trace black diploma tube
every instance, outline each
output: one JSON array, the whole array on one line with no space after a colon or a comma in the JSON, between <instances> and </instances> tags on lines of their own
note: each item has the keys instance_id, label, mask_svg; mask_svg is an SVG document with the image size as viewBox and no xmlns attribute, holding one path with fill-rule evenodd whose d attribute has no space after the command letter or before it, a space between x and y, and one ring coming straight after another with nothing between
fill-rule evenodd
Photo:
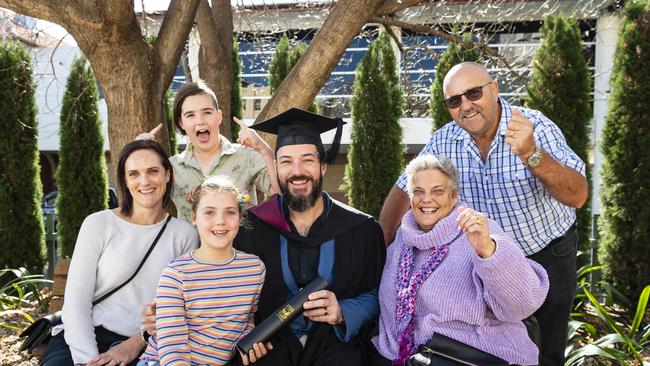
<instances>
[{"instance_id":1,"label":"black diploma tube","mask_svg":"<svg viewBox=\"0 0 650 366\"><path fill-rule=\"evenodd\" d=\"M280 329L292 321L304 311L303 305L307 300L309 294L327 288L328 282L321 277L317 277L300 291L286 303L278 309L271 315L265 319L248 334L238 342L237 347L242 353L246 354L253 348L253 344L260 342L264 342L268 340Z\"/></svg>"}]
</instances>

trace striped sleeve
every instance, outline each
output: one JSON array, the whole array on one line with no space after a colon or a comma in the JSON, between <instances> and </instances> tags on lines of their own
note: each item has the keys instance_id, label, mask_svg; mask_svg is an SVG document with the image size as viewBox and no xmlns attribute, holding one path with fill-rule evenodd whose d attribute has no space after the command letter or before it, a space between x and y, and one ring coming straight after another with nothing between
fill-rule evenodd
<instances>
[{"instance_id":1,"label":"striped sleeve","mask_svg":"<svg viewBox=\"0 0 650 366\"><path fill-rule=\"evenodd\" d=\"M185 365L190 364L190 349L188 343L188 326L185 314L185 303L183 293L183 284L182 273L171 267L167 267L163 272L157 289L156 300L156 327L158 352L161 365Z\"/></svg>"}]
</instances>

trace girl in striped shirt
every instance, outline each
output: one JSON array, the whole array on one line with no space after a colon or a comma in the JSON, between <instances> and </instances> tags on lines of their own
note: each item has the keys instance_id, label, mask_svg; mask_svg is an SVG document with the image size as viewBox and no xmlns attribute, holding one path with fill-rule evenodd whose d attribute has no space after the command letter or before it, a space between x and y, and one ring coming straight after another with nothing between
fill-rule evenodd
<instances>
[{"instance_id":1,"label":"girl in striped shirt","mask_svg":"<svg viewBox=\"0 0 650 366\"><path fill-rule=\"evenodd\" d=\"M200 248L177 258L164 270L157 289L156 302L156 336L151 338L138 366L159 365L224 365L231 361L238 341L254 328L253 318L265 276L265 266L257 256L237 251L232 246L241 222L243 203L242 196L231 180L224 176L210 177L192 193L192 221L199 233L201 242Z\"/></svg>"}]
</instances>

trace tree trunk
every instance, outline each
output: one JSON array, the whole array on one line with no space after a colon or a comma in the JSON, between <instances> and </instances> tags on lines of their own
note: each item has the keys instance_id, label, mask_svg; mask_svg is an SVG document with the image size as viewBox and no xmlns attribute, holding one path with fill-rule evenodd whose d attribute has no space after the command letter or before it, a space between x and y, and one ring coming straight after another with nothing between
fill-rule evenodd
<instances>
[{"instance_id":1,"label":"tree trunk","mask_svg":"<svg viewBox=\"0 0 650 366\"><path fill-rule=\"evenodd\" d=\"M140 133L148 131L164 120L162 102L164 91L154 86L150 75L157 75L156 66L152 64L146 54L136 56L132 53L113 51L109 58L96 57L93 63L98 70L104 70L99 73L103 78L99 80L104 90L108 111L108 118L110 122L108 129L111 149L115 155ZM167 129L163 128L157 135L157 139L169 152L169 139ZM116 79L111 72L117 64L122 75Z\"/></svg>"},{"instance_id":2,"label":"tree trunk","mask_svg":"<svg viewBox=\"0 0 650 366\"><path fill-rule=\"evenodd\" d=\"M231 140L237 137L231 136L231 123L232 119L231 108L231 92L233 75L232 62L233 30L232 10L230 0L212 0L212 10L206 0L202 0L197 13L197 20L201 41L199 56L199 69L200 77L215 91L223 117L220 133Z\"/></svg>"},{"instance_id":3,"label":"tree trunk","mask_svg":"<svg viewBox=\"0 0 650 366\"><path fill-rule=\"evenodd\" d=\"M23 14L47 20L63 26L74 38L91 65L104 93L108 109L109 141L113 156L117 156L123 147L141 132L149 131L163 120L162 98L171 81L194 19L199 0L172 0L162 24L155 45L149 45L143 37L133 9L133 1L115 0L92 1L82 0L69 0L62 3L43 0L0 0L1 5ZM157 138L169 152L169 138L164 128Z\"/></svg>"},{"instance_id":4,"label":"tree trunk","mask_svg":"<svg viewBox=\"0 0 650 366\"><path fill-rule=\"evenodd\" d=\"M85 53L92 65L97 78L103 90L107 105L109 125L108 126L109 142L114 160L123 147L130 142L139 134L150 130L163 120L162 98L165 92L153 80L152 76L161 74L159 66L153 62L153 48L143 41L138 44L117 45L113 44L106 45L98 44L92 51ZM156 138L169 152L169 140L166 129L162 129ZM92 49L80 42L81 49Z\"/></svg>"}]
</instances>

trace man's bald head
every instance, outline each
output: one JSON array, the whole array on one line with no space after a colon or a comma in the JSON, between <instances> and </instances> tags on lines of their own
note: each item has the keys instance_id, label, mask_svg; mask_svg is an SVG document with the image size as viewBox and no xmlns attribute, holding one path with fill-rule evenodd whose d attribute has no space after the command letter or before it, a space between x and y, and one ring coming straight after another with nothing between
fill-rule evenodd
<instances>
[{"instance_id":1,"label":"man's bald head","mask_svg":"<svg viewBox=\"0 0 650 366\"><path fill-rule=\"evenodd\" d=\"M447 73L444 78L443 83L443 91L446 97L448 97L447 92L449 83L454 80L457 76L461 74L465 75L469 75L478 82L484 83L492 80L486 68L481 64L474 62L463 62L453 66Z\"/></svg>"},{"instance_id":2,"label":"man's bald head","mask_svg":"<svg viewBox=\"0 0 650 366\"><path fill-rule=\"evenodd\" d=\"M446 75L443 84L444 99L455 97L452 108L448 108L450 114L457 124L476 139L482 139L488 141L492 140L497 130L501 112L499 101L498 86L492 79L484 66L474 62L463 62L452 67ZM466 93L472 91L470 100Z\"/></svg>"}]
</instances>

